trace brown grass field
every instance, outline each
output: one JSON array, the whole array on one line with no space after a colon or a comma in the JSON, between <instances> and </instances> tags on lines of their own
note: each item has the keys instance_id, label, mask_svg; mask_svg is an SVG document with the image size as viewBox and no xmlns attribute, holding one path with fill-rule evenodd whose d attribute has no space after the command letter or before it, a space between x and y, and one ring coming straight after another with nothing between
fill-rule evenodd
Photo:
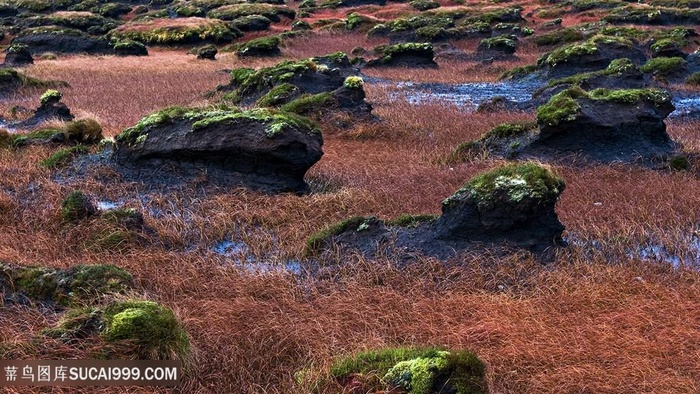
<instances>
[{"instance_id":1,"label":"brown grass field","mask_svg":"<svg viewBox=\"0 0 700 394\"><path fill-rule=\"evenodd\" d=\"M306 176L326 191L305 196L260 194L243 189L223 189L203 195L187 190L168 194L150 193L147 200L137 198L141 185L120 181L117 174L96 172L87 178L58 183L53 172L36 165L54 151L46 146L0 152L0 261L65 268L78 263L111 263L134 274L139 294L172 308L188 330L194 350L194 359L176 393L304 393L294 382L294 372L312 365L322 371L336 357L383 346L442 346L471 349L486 363L489 393L700 393L700 276L696 268L645 258L639 245L662 245L673 255L689 258L700 254L691 241L700 236L700 179L691 172L656 171L620 165L555 167L568 184L556 209L571 245L557 252L555 261L544 265L528 255L465 255L443 263L426 257L398 270L387 257L372 262L354 254L338 256L344 267L309 279L280 271L254 273L211 251L215 243L229 236L245 241L255 259L275 263L302 256L305 239L316 230L352 215L374 215L387 220L405 213L440 213L440 202L476 173L499 165L495 158L448 166L440 160L462 142L476 138L501 122L533 119L533 113L468 113L441 103L417 106L390 99L390 89L367 84L368 99L384 122L378 125L359 125L349 130L324 130L324 156ZM281 59L242 62L232 54L220 54L217 62L197 61L183 50L150 49L150 57L133 58L73 56L41 61L22 70L33 77L68 81L63 100L78 117L95 117L112 137L150 112L170 105L206 105L205 93L229 78L222 69L271 65ZM156 232L150 243L107 250L86 248L83 241L97 224L88 222L68 229L57 216L62 198L73 189L142 210L147 224ZM492 81L505 69L535 61L539 50L527 47L518 61L487 66L446 61L430 72L385 69L368 72L372 76L402 80L451 82ZM58 314L27 307L0 305L0 344L29 343L59 319ZM328 33L290 41L283 49L284 58L296 58L384 43L367 41L363 35ZM25 359L85 358L99 343L77 348L46 339L35 347L13 346L8 358ZM689 151L700 152L699 122L669 120L669 134ZM171 391L163 388L123 387L38 390L32 392L135 393ZM35 108L41 91L31 91L0 103L2 113L17 104ZM472 51L477 42L459 43Z\"/></svg>"}]
</instances>

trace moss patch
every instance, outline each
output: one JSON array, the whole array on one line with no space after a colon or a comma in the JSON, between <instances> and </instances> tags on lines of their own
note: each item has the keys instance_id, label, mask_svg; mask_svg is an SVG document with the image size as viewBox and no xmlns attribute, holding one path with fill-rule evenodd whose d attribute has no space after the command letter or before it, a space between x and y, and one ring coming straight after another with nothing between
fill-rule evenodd
<instances>
[{"instance_id":1,"label":"moss patch","mask_svg":"<svg viewBox=\"0 0 700 394\"><path fill-rule=\"evenodd\" d=\"M88 153L87 147L81 144L73 146L60 149L47 158L43 160L38 164L43 167L53 169L65 167L78 155Z\"/></svg>"},{"instance_id":2,"label":"moss patch","mask_svg":"<svg viewBox=\"0 0 700 394\"><path fill-rule=\"evenodd\" d=\"M452 351L435 348L412 349L408 348L390 348L374 351L368 351L337 360L331 365L330 374L332 379L342 384L351 380L366 392L376 392L385 390L403 392L409 394L428 394L449 387L455 394L479 394L487 392L484 376L484 364L472 353L466 350Z\"/></svg>"},{"instance_id":3,"label":"moss patch","mask_svg":"<svg viewBox=\"0 0 700 394\"><path fill-rule=\"evenodd\" d=\"M443 202L443 207L448 207L468 196L472 197L480 204L490 203L497 192L504 192L512 202L518 202L525 198L538 199L557 198L565 187L565 182L547 168L534 163L525 163L523 164L508 164L478 175L469 180L466 185Z\"/></svg>"},{"instance_id":4,"label":"moss patch","mask_svg":"<svg viewBox=\"0 0 700 394\"><path fill-rule=\"evenodd\" d=\"M190 349L189 339L184 329L177 320L171 310L151 301L125 301L111 304L106 307L104 312L105 328L101 335L110 343L128 341L135 345L134 351L138 356L147 359L181 359L187 357Z\"/></svg>"},{"instance_id":5,"label":"moss patch","mask_svg":"<svg viewBox=\"0 0 700 394\"><path fill-rule=\"evenodd\" d=\"M80 190L74 190L68 194L61 204L61 209L60 213L63 220L69 222L74 222L93 216L97 214L97 210L89 197L85 193Z\"/></svg>"},{"instance_id":6,"label":"moss patch","mask_svg":"<svg viewBox=\"0 0 700 394\"><path fill-rule=\"evenodd\" d=\"M359 231L366 229L367 223L374 218L370 217L354 216L336 223L316 232L309 237L306 242L305 253L306 256L310 256L318 254L324 247L327 241L332 237L350 230Z\"/></svg>"},{"instance_id":7,"label":"moss patch","mask_svg":"<svg viewBox=\"0 0 700 394\"><path fill-rule=\"evenodd\" d=\"M656 75L665 76L682 71L686 68L686 61L679 57L673 57L669 58L665 57L658 57L650 59L643 65L639 68L642 72Z\"/></svg>"}]
</instances>

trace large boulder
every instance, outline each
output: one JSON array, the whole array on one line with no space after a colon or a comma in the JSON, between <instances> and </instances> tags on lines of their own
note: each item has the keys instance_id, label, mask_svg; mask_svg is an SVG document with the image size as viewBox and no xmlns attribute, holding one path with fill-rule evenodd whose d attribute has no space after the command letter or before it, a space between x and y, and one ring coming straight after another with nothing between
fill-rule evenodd
<instances>
[{"instance_id":1,"label":"large boulder","mask_svg":"<svg viewBox=\"0 0 700 394\"><path fill-rule=\"evenodd\" d=\"M124 167L145 169L147 173L160 164L167 164L180 169L206 173L212 178L243 185L259 190L279 192L283 191L304 192L308 189L303 179L307 170L322 157L322 137L316 125L304 117L279 111L264 109L256 109L245 111L235 108L222 109L204 108L184 108L176 107L163 110L145 117L136 125L127 129L116 138L116 148L113 155L114 160Z\"/></svg>"},{"instance_id":2,"label":"large boulder","mask_svg":"<svg viewBox=\"0 0 700 394\"><path fill-rule=\"evenodd\" d=\"M533 163L505 165L475 177L442 203L442 215L436 218L427 215L402 217L393 222L384 222L374 217L354 217L322 230L311 236L307 242L307 255L313 255L335 246L357 250L366 255L373 256L377 251L378 246L389 246L399 250L445 258L452 256L457 252L468 250L475 251L491 246L501 246L525 249L539 255L551 248L564 245L562 234L564 227L559 221L554 207L565 186L563 181L548 169Z\"/></svg>"}]
</instances>

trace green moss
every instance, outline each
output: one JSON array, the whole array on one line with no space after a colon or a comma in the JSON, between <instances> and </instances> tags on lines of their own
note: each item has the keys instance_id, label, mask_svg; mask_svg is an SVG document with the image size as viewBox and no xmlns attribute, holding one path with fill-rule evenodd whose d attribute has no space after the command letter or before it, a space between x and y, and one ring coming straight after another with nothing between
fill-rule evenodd
<instances>
[{"instance_id":1,"label":"green moss","mask_svg":"<svg viewBox=\"0 0 700 394\"><path fill-rule=\"evenodd\" d=\"M330 92L324 92L313 95L304 95L282 106L281 109L287 112L297 114L318 114L322 113L329 108L337 104L336 100Z\"/></svg>"},{"instance_id":2,"label":"green moss","mask_svg":"<svg viewBox=\"0 0 700 394\"><path fill-rule=\"evenodd\" d=\"M481 394L487 392L484 376L484 364L470 351L449 351L437 348L412 349L408 348L389 348L376 351L368 351L335 361L331 367L331 377L338 382L344 382L351 378L369 392L384 391L398 391L410 394L427 394L447 388L457 394Z\"/></svg>"},{"instance_id":3,"label":"green moss","mask_svg":"<svg viewBox=\"0 0 700 394\"><path fill-rule=\"evenodd\" d=\"M426 11L432 9L439 8L440 6L441 5L437 2L432 0L411 0L409 3L413 8L419 11Z\"/></svg>"},{"instance_id":4,"label":"green moss","mask_svg":"<svg viewBox=\"0 0 700 394\"><path fill-rule=\"evenodd\" d=\"M405 43L401 44L398 44L383 46L378 50L382 52L381 63L387 63L391 61L393 57L407 53L423 53L432 55L433 51L433 45L430 43Z\"/></svg>"},{"instance_id":5,"label":"green moss","mask_svg":"<svg viewBox=\"0 0 700 394\"><path fill-rule=\"evenodd\" d=\"M680 71L686 68L686 61L679 57L665 58L667 57L659 57L650 59L643 65L639 68L642 72L657 75L666 76Z\"/></svg>"},{"instance_id":6,"label":"green moss","mask_svg":"<svg viewBox=\"0 0 700 394\"><path fill-rule=\"evenodd\" d=\"M262 30L266 30L272 22L264 16L260 15L249 15L236 19L231 22L232 26L242 31Z\"/></svg>"},{"instance_id":7,"label":"green moss","mask_svg":"<svg viewBox=\"0 0 700 394\"><path fill-rule=\"evenodd\" d=\"M536 64L531 64L533 65L520 66L504 72L499 76L499 80L504 80L520 78L530 74L536 71L538 67Z\"/></svg>"},{"instance_id":8,"label":"green moss","mask_svg":"<svg viewBox=\"0 0 700 394\"><path fill-rule=\"evenodd\" d=\"M345 24L345 28L348 30L354 30L362 28L360 27L365 27L368 29L372 27L375 23L369 18L365 16L358 13L352 13L347 16Z\"/></svg>"},{"instance_id":9,"label":"green moss","mask_svg":"<svg viewBox=\"0 0 700 394\"><path fill-rule=\"evenodd\" d=\"M676 48L685 44L682 42L679 43L677 39L666 38L662 39L653 42L650 46L651 53L655 55L665 50Z\"/></svg>"},{"instance_id":10,"label":"green moss","mask_svg":"<svg viewBox=\"0 0 700 394\"><path fill-rule=\"evenodd\" d=\"M532 41L538 46L543 46L558 45L570 43L583 40L585 35L579 30L572 27L568 27L566 28L532 37Z\"/></svg>"},{"instance_id":11,"label":"green moss","mask_svg":"<svg viewBox=\"0 0 700 394\"><path fill-rule=\"evenodd\" d=\"M194 23L184 23L180 24L162 25L152 21L131 22L111 31L108 36L112 39L121 41L128 40L138 41L148 45L182 45L190 43L211 42L223 43L224 42L229 42L238 37L242 36L242 33L229 27L226 22L214 19L202 19Z\"/></svg>"},{"instance_id":12,"label":"green moss","mask_svg":"<svg viewBox=\"0 0 700 394\"><path fill-rule=\"evenodd\" d=\"M235 53L239 56L245 56L258 55L262 53L277 54L279 51L279 46L281 43L281 39L276 36L268 36L254 39L239 45Z\"/></svg>"},{"instance_id":13,"label":"green moss","mask_svg":"<svg viewBox=\"0 0 700 394\"><path fill-rule=\"evenodd\" d=\"M619 76L625 73L629 73L635 71L639 72L639 68L628 58L623 58L619 59L616 59L611 62L606 69L597 71L577 74L568 77L557 79L553 79L549 81L547 87L552 87L566 84L575 85L580 85L592 78L599 76ZM537 95L539 91L534 94Z\"/></svg>"},{"instance_id":14,"label":"green moss","mask_svg":"<svg viewBox=\"0 0 700 394\"><path fill-rule=\"evenodd\" d=\"M19 43L12 43L5 51L5 53L10 54L22 52L26 52L29 50L29 46L25 44Z\"/></svg>"},{"instance_id":15,"label":"green moss","mask_svg":"<svg viewBox=\"0 0 700 394\"><path fill-rule=\"evenodd\" d=\"M671 96L667 91L655 89L623 89L615 90L600 88L588 92L588 98L598 100L621 103L626 103L630 104L644 101L659 105L665 104L671 102Z\"/></svg>"},{"instance_id":16,"label":"green moss","mask_svg":"<svg viewBox=\"0 0 700 394\"><path fill-rule=\"evenodd\" d=\"M430 214L419 215L403 214L395 219L387 222L388 225L403 227L416 227L421 224L425 223L430 222L438 218L438 215L428 215Z\"/></svg>"},{"instance_id":17,"label":"green moss","mask_svg":"<svg viewBox=\"0 0 700 394\"><path fill-rule=\"evenodd\" d=\"M146 50L146 46L142 43L137 41L131 40L118 41L118 42L114 44L113 48L118 51L132 51L139 50L143 51Z\"/></svg>"},{"instance_id":18,"label":"green moss","mask_svg":"<svg viewBox=\"0 0 700 394\"><path fill-rule=\"evenodd\" d=\"M362 231L364 226L366 226L371 217L353 216L327 227L312 234L307 240L304 254L307 256L315 255L322 251L327 241L332 237L351 230L358 231Z\"/></svg>"},{"instance_id":19,"label":"green moss","mask_svg":"<svg viewBox=\"0 0 700 394\"><path fill-rule=\"evenodd\" d=\"M67 271L69 280L67 282L72 296L81 299L88 299L105 294L123 294L133 287L133 278L131 274L123 269L113 265L105 264L83 265L82 264L73 267Z\"/></svg>"},{"instance_id":20,"label":"green moss","mask_svg":"<svg viewBox=\"0 0 700 394\"><path fill-rule=\"evenodd\" d=\"M668 165L671 170L676 171L688 171L691 167L691 163L687 156L682 154L680 155L674 155L668 159Z\"/></svg>"},{"instance_id":21,"label":"green moss","mask_svg":"<svg viewBox=\"0 0 700 394\"><path fill-rule=\"evenodd\" d=\"M620 7L626 4L624 1L614 0L573 0L572 3L572 10L575 12L580 12L595 9L610 9Z\"/></svg>"},{"instance_id":22,"label":"green moss","mask_svg":"<svg viewBox=\"0 0 700 394\"><path fill-rule=\"evenodd\" d=\"M498 125L485 134L481 139L484 140L494 138L509 138L518 136L529 132L538 128L536 122L521 122L519 123L505 123Z\"/></svg>"},{"instance_id":23,"label":"green moss","mask_svg":"<svg viewBox=\"0 0 700 394\"><path fill-rule=\"evenodd\" d=\"M568 89L553 96L548 102L537 109L537 120L538 124L542 124L550 126L554 126L564 121L570 121L575 119L580 109L580 107L576 99L581 94L581 90Z\"/></svg>"},{"instance_id":24,"label":"green moss","mask_svg":"<svg viewBox=\"0 0 700 394\"><path fill-rule=\"evenodd\" d=\"M291 84L287 83L283 83L276 86L269 90L266 94L256 101L256 105L260 107L267 107L278 106L283 104L289 102L291 98L299 94L299 89L295 86Z\"/></svg>"},{"instance_id":25,"label":"green moss","mask_svg":"<svg viewBox=\"0 0 700 394\"><path fill-rule=\"evenodd\" d=\"M587 55L591 55L597 53L598 49L595 43L591 42L587 42L579 44L573 44L558 48L553 51L544 58L544 63L552 67L556 66L559 64L567 62L571 57L579 57Z\"/></svg>"},{"instance_id":26,"label":"green moss","mask_svg":"<svg viewBox=\"0 0 700 394\"><path fill-rule=\"evenodd\" d=\"M699 86L700 86L700 72L695 72L686 78L685 83L690 85Z\"/></svg>"},{"instance_id":27,"label":"green moss","mask_svg":"<svg viewBox=\"0 0 700 394\"><path fill-rule=\"evenodd\" d=\"M87 147L81 144L73 146L60 149L47 158L43 160L38 164L43 167L52 169L61 168L66 166L78 155L88 153Z\"/></svg>"},{"instance_id":28,"label":"green moss","mask_svg":"<svg viewBox=\"0 0 700 394\"><path fill-rule=\"evenodd\" d=\"M483 47L489 49L503 51L511 53L515 51L517 46L517 40L510 36L506 35L502 35L481 40L478 47Z\"/></svg>"},{"instance_id":29,"label":"green moss","mask_svg":"<svg viewBox=\"0 0 700 394\"><path fill-rule=\"evenodd\" d=\"M169 309L151 301L124 301L111 304L106 307L104 312L105 328L102 332L102 336L109 342L126 342L135 344L134 353L145 359L182 359L188 357L190 345L187 333L175 317L174 313Z\"/></svg>"},{"instance_id":30,"label":"green moss","mask_svg":"<svg viewBox=\"0 0 700 394\"><path fill-rule=\"evenodd\" d=\"M16 291L20 291L30 298L39 301L50 301L54 298L57 288L56 270L43 267L31 267L20 270L13 278Z\"/></svg>"},{"instance_id":31,"label":"green moss","mask_svg":"<svg viewBox=\"0 0 700 394\"><path fill-rule=\"evenodd\" d=\"M93 307L83 307L69 310L61 317L54 327L42 331L43 334L49 337L70 341L77 339L87 338L101 331L103 327L102 314L102 309Z\"/></svg>"},{"instance_id":32,"label":"green moss","mask_svg":"<svg viewBox=\"0 0 700 394\"><path fill-rule=\"evenodd\" d=\"M64 221L76 221L87 218L96 214L97 212L89 197L80 190L74 190L64 199L61 205L61 216Z\"/></svg>"},{"instance_id":33,"label":"green moss","mask_svg":"<svg viewBox=\"0 0 700 394\"><path fill-rule=\"evenodd\" d=\"M52 89L46 91L41 95L40 100L41 105L44 106L59 102L62 98L62 94L59 91Z\"/></svg>"},{"instance_id":34,"label":"green moss","mask_svg":"<svg viewBox=\"0 0 700 394\"><path fill-rule=\"evenodd\" d=\"M292 9L288 7L268 4L262 4L244 3L242 4L227 5L215 9L207 13L208 18L218 19L231 21L243 17L253 15L261 15L274 22L280 21L280 17L286 17L290 19L294 19L297 13Z\"/></svg>"},{"instance_id":35,"label":"green moss","mask_svg":"<svg viewBox=\"0 0 700 394\"><path fill-rule=\"evenodd\" d=\"M443 207L448 207L462 199L465 194L474 198L479 204L488 203L492 200L494 194L498 192L504 192L512 202L518 202L525 198L538 199L557 198L565 187L564 181L546 168L534 163L526 163L522 164L508 164L478 175L469 180L466 185L443 202Z\"/></svg>"},{"instance_id":36,"label":"green moss","mask_svg":"<svg viewBox=\"0 0 700 394\"><path fill-rule=\"evenodd\" d=\"M343 86L349 89L362 89L364 85L364 81L362 77L356 76L348 76L344 81Z\"/></svg>"},{"instance_id":37,"label":"green moss","mask_svg":"<svg viewBox=\"0 0 700 394\"><path fill-rule=\"evenodd\" d=\"M622 24L627 23L646 24L654 24L660 22L662 17L662 13L660 9L649 7L636 7L631 6L612 10L608 15L603 18L604 21L611 23L620 23Z\"/></svg>"}]
</instances>

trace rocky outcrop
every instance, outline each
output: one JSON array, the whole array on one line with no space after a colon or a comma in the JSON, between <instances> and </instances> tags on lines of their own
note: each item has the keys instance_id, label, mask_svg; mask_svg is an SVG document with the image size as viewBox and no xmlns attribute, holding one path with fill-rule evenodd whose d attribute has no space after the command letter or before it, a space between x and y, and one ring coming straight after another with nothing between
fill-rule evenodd
<instances>
[{"instance_id":1,"label":"rocky outcrop","mask_svg":"<svg viewBox=\"0 0 700 394\"><path fill-rule=\"evenodd\" d=\"M66 28L45 27L26 30L12 40L12 44L23 44L28 46L30 51L33 55L48 52L68 54L78 54L82 53L93 54L113 54L114 50L107 39L92 37L80 31Z\"/></svg>"},{"instance_id":2,"label":"rocky outcrop","mask_svg":"<svg viewBox=\"0 0 700 394\"><path fill-rule=\"evenodd\" d=\"M561 237L564 227L559 221L554 209L557 201L565 186L563 181L548 169L533 163L506 165L474 177L462 188L443 202L441 215L435 219L428 217L405 217L394 223L381 221L373 217L366 218L360 217L351 218L316 234L307 240L307 253L313 254L334 246L357 250L366 255L374 255L379 247L446 258L458 252L468 250L479 250L487 246L501 246L521 248L540 254L553 247L565 245Z\"/></svg>"},{"instance_id":3,"label":"rocky outcrop","mask_svg":"<svg viewBox=\"0 0 700 394\"><path fill-rule=\"evenodd\" d=\"M5 67L22 67L34 63L31 53L27 45L19 44L15 44L10 46L4 51L6 54L4 61L0 66Z\"/></svg>"},{"instance_id":4,"label":"rocky outcrop","mask_svg":"<svg viewBox=\"0 0 700 394\"><path fill-rule=\"evenodd\" d=\"M201 176L205 172L210 180L227 184L243 185L258 190L276 192L288 191L301 193L308 190L303 178L307 170L322 157L322 137L316 125L304 117L279 111L260 109L244 111L232 107L227 109L187 108L168 108L150 115L117 136L113 158L121 167L140 170L142 174L153 175L154 169L163 168L166 173Z\"/></svg>"},{"instance_id":5,"label":"rocky outcrop","mask_svg":"<svg viewBox=\"0 0 700 394\"><path fill-rule=\"evenodd\" d=\"M563 90L537 109L537 124L529 126L513 124L500 125L478 140L461 145L453 154L454 159L465 158L477 152L487 152L509 158L534 158L551 161L567 160L572 158L605 163L617 162L638 163L650 165L664 161L678 149L677 144L672 141L666 132L664 120L674 109L670 94L665 91L654 89L596 89L588 92L576 87Z\"/></svg>"},{"instance_id":6,"label":"rocky outcrop","mask_svg":"<svg viewBox=\"0 0 700 394\"><path fill-rule=\"evenodd\" d=\"M432 43L407 43L376 47L374 52L379 54L379 58L372 60L367 63L366 67L388 67L433 68L438 66L434 59L435 56Z\"/></svg>"},{"instance_id":7,"label":"rocky outcrop","mask_svg":"<svg viewBox=\"0 0 700 394\"><path fill-rule=\"evenodd\" d=\"M11 123L10 126L17 129L31 129L35 128L42 123L50 120L69 121L73 120L74 118L66 104L60 102L62 95L61 93L55 90L48 90L40 97L40 105L35 111L33 115L27 119L19 122Z\"/></svg>"}]
</instances>

